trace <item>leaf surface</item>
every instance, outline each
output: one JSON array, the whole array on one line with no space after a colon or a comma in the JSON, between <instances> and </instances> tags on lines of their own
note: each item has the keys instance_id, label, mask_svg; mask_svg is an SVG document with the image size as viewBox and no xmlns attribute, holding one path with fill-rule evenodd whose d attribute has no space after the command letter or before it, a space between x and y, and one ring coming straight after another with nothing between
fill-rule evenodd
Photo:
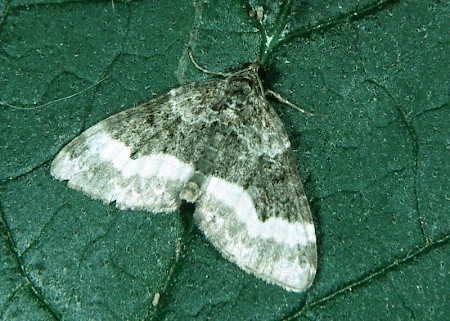
<instances>
[{"instance_id":1,"label":"leaf surface","mask_svg":"<svg viewBox=\"0 0 450 321\"><path fill-rule=\"evenodd\" d=\"M441 320L450 314L448 305L449 271L450 155L448 39L445 39L449 5L442 1L348 1L341 2L315 1L294 3L213 1L119 2L9 1L0 4L1 191L1 230L0 316L5 320L178 320L183 319L208 320L372 320L375 315L380 319L417 320ZM218 71L238 70L244 62L262 60L269 71L264 84L304 108L327 116L309 117L274 101L290 136L315 221L319 250L319 272L311 289L303 294L293 294L254 278L222 258L197 230L186 240L179 213L153 214L145 212L122 211L67 188L65 183L53 180L48 169L53 158L63 146L87 128L110 115L162 93L181 83L211 77L194 69L186 54L188 46L192 47L197 62L208 69ZM260 22L248 13L261 4L264 8L264 19ZM155 308L151 302L158 291L162 297Z\"/></svg>"}]
</instances>

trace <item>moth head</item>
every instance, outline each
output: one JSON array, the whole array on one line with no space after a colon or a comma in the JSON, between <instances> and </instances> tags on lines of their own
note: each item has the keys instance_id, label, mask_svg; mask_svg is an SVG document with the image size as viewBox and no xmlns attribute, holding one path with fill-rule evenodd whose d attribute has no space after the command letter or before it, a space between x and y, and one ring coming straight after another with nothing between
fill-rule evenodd
<instances>
[{"instance_id":1,"label":"moth head","mask_svg":"<svg viewBox=\"0 0 450 321\"><path fill-rule=\"evenodd\" d=\"M243 96L247 96L252 94L257 95L264 95L264 90L262 84L261 78L265 73L264 68L257 62L243 64L243 69L229 76L228 80L231 94L234 92Z\"/></svg>"},{"instance_id":2,"label":"moth head","mask_svg":"<svg viewBox=\"0 0 450 321\"><path fill-rule=\"evenodd\" d=\"M266 73L266 69L258 62L249 62L244 64L243 63L242 70L244 70L249 69L255 71L259 78L263 79L265 77Z\"/></svg>"}]
</instances>

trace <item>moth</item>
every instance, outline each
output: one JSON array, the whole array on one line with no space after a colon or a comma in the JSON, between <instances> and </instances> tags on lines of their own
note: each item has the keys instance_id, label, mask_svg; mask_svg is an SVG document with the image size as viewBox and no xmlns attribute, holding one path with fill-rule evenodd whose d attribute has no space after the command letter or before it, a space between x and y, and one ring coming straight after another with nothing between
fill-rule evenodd
<instances>
[{"instance_id":1,"label":"moth","mask_svg":"<svg viewBox=\"0 0 450 321\"><path fill-rule=\"evenodd\" d=\"M259 75L260 65L253 63L237 72L228 74L218 73L220 77L182 85L143 104L118 113L89 128L62 149L52 162L51 173L56 179L68 181L68 186L106 203L114 202L120 209L138 209L156 213L177 211L184 202L195 204L193 219L206 237L223 256L243 270L288 291L301 292L308 288L314 280L317 266L316 237L309 205L294 161L288 136L279 117L269 103Z\"/></svg>"}]
</instances>

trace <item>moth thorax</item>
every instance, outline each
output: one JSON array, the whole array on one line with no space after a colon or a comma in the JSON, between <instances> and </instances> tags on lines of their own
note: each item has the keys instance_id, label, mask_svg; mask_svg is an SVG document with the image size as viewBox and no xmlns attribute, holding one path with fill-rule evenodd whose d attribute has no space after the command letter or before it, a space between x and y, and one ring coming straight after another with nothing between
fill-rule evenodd
<instances>
[{"instance_id":1,"label":"moth thorax","mask_svg":"<svg viewBox=\"0 0 450 321\"><path fill-rule=\"evenodd\" d=\"M180 193L180 199L190 203L195 203L202 193L205 180L205 176L200 172L195 172L191 178L186 182L183 188Z\"/></svg>"},{"instance_id":2,"label":"moth thorax","mask_svg":"<svg viewBox=\"0 0 450 321\"><path fill-rule=\"evenodd\" d=\"M238 115L237 115L235 110L228 108L223 110L222 110L220 114L220 121L225 124L231 124L237 122L239 119Z\"/></svg>"}]
</instances>

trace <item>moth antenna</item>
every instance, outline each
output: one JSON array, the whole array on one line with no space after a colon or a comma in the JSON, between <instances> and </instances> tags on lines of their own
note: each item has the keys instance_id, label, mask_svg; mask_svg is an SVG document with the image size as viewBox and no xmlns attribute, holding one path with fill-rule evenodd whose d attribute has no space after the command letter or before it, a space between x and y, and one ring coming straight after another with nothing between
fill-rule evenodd
<instances>
[{"instance_id":1,"label":"moth antenna","mask_svg":"<svg viewBox=\"0 0 450 321\"><path fill-rule=\"evenodd\" d=\"M224 77L228 77L232 75L232 73L228 73L211 71L199 65L194 59L191 47L188 47L188 54L191 61L194 66L199 70L203 72L208 74L221 76Z\"/></svg>"},{"instance_id":2,"label":"moth antenna","mask_svg":"<svg viewBox=\"0 0 450 321\"><path fill-rule=\"evenodd\" d=\"M296 105L280 95L280 94L271 90L266 90L266 94L270 94L271 95L275 98L281 103L285 104L298 111L305 114L312 116L324 117L328 117L328 115L324 114L315 113L313 112L307 111Z\"/></svg>"},{"instance_id":3,"label":"moth antenna","mask_svg":"<svg viewBox=\"0 0 450 321\"><path fill-rule=\"evenodd\" d=\"M0 102L0 107L1 105L15 109L22 110L32 110L39 109L58 102L70 99L77 96L90 89L96 86L102 82L110 76L105 76L105 77L101 79L95 83L78 92L71 95L59 98L37 106L31 107L21 107L9 104L5 102L1 101Z\"/></svg>"}]
</instances>

